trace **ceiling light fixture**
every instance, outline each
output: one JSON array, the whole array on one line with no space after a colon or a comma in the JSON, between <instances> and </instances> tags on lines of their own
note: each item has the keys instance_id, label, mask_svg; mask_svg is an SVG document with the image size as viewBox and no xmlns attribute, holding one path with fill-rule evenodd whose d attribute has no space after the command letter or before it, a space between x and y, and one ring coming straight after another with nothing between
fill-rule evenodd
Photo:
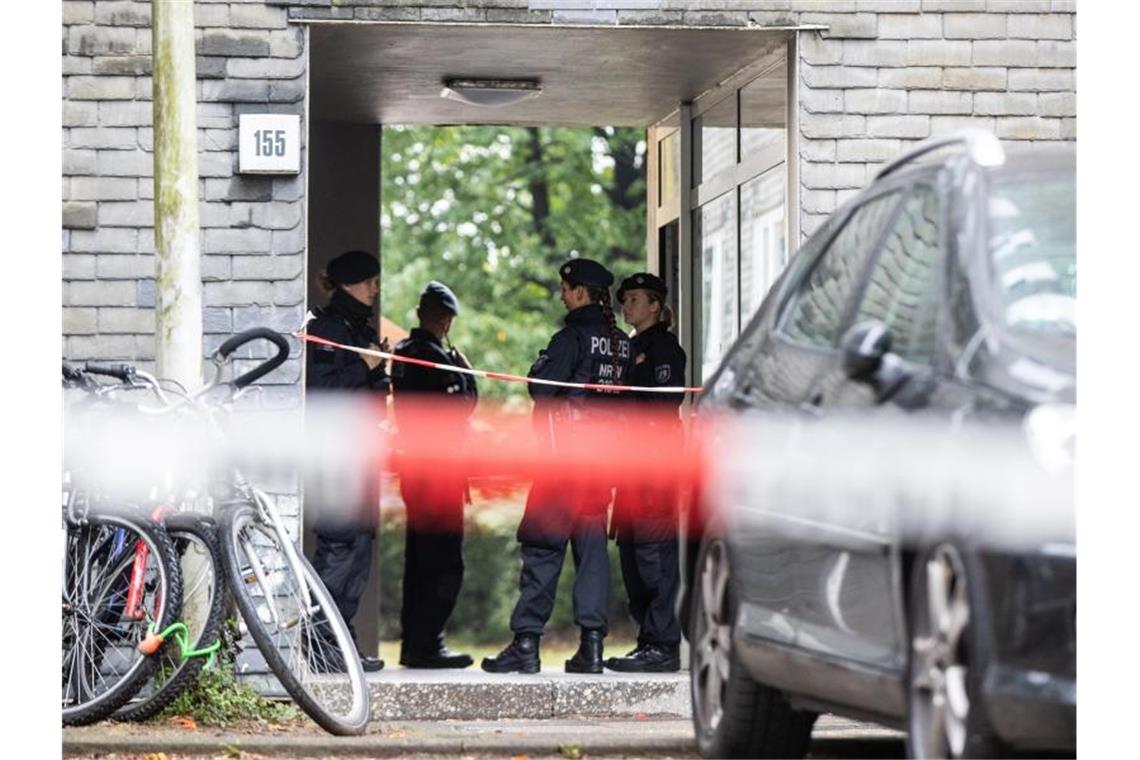
<instances>
[{"instance_id":1,"label":"ceiling light fixture","mask_svg":"<svg viewBox=\"0 0 1140 760\"><path fill-rule=\"evenodd\" d=\"M542 91L540 83L535 80L509 79L462 79L456 78L443 80L444 87L440 94L441 97L450 99L472 105L486 107L498 107L507 106L540 95Z\"/></svg>"}]
</instances>

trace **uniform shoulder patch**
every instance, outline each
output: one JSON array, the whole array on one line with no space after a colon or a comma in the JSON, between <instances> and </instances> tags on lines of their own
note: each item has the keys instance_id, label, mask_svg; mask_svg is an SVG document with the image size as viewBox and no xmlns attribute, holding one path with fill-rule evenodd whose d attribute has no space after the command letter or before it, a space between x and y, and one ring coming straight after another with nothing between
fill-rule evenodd
<instances>
[{"instance_id":1,"label":"uniform shoulder patch","mask_svg":"<svg viewBox=\"0 0 1140 760\"><path fill-rule=\"evenodd\" d=\"M540 371L550 360L549 356L544 350L532 365L529 371L530 374Z\"/></svg>"},{"instance_id":2,"label":"uniform shoulder patch","mask_svg":"<svg viewBox=\"0 0 1140 760\"><path fill-rule=\"evenodd\" d=\"M671 379L671 366L668 364L663 364L655 367L654 375L655 379L658 384L663 384L667 382Z\"/></svg>"}]
</instances>

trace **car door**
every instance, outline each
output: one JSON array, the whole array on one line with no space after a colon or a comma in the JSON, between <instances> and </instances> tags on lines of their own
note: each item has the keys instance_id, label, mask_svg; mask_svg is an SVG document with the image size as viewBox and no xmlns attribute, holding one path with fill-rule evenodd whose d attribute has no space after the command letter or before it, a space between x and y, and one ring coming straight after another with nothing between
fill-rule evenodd
<instances>
[{"instance_id":1,"label":"car door","mask_svg":"<svg viewBox=\"0 0 1140 760\"><path fill-rule=\"evenodd\" d=\"M751 411L801 413L818 377L836 363L836 345L851 301L858 290L862 276L901 197L898 186L873 195L833 221L807 245L792 265L799 268L781 291L773 294L777 301L763 305L757 331L748 331L742 341L749 350L727 358L721 378L714 378L713 387L730 406ZM802 622L815 614L814 588L806 586L802 565L818 544L827 542L826 526L804 525L795 498L772 500L765 495L761 498L746 498L730 505L742 518L734 543L741 548L734 560L740 580L741 608L738 624L744 636L794 647L813 646L818 634L804 629ZM788 670L766 674L769 683L776 683ZM774 462L756 461L756 468L773 467ZM809 426L816 415L803 415ZM731 387L731 399L723 398ZM763 418L755 424L765 426Z\"/></svg>"},{"instance_id":2,"label":"car door","mask_svg":"<svg viewBox=\"0 0 1140 760\"><path fill-rule=\"evenodd\" d=\"M827 515L815 525L816 543L802 546L801 580L804 594L800 608L801 645L823 656L844 658L891 673L901 673L905 665L905 628L902 613L896 500L888 476L898 468L911 466L894 457L914 453L883 450L873 458L864 455L864 447L877 445L891 424L926 406L940 385L935 364L945 266L944 201L931 177L909 186L861 280L860 288L844 320L845 326L876 322L888 327L892 340L891 350L909 380L887 400L868 382L849 379L838 355L815 381L809 401L831 425L841 425L842 442L851 451L835 450L830 493L841 492L846 504L835 510L833 505L816 505L808 510L812 515Z\"/></svg>"}]
</instances>

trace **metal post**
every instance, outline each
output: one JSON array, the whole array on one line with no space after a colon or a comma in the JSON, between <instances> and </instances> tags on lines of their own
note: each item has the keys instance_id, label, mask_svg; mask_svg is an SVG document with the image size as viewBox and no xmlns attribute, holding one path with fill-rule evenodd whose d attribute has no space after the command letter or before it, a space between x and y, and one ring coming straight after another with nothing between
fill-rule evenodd
<instances>
[{"instance_id":1,"label":"metal post","mask_svg":"<svg viewBox=\"0 0 1140 760\"><path fill-rule=\"evenodd\" d=\"M785 265L802 244L800 215L802 197L799 174L800 158L799 81L799 55L798 32L792 31L788 37L785 57L787 77L786 92L786 123L787 153L785 162L787 183L785 209L787 223L785 239Z\"/></svg>"},{"instance_id":2,"label":"metal post","mask_svg":"<svg viewBox=\"0 0 1140 760\"><path fill-rule=\"evenodd\" d=\"M202 288L200 275L195 52L193 3L174 0L152 0L154 149L154 218L156 261L156 356L158 376L179 382L190 391L201 387L202 347Z\"/></svg>"},{"instance_id":3,"label":"metal post","mask_svg":"<svg viewBox=\"0 0 1140 760\"><path fill-rule=\"evenodd\" d=\"M695 251L692 238L693 230L693 140L692 121L692 103L681 103L679 111L680 128L679 247L680 266L679 270L678 337L688 356L687 385L699 385L703 380L699 369L703 360L701 353L701 302L699 290L700 281L695 268L700 265L699 250Z\"/></svg>"}]
</instances>

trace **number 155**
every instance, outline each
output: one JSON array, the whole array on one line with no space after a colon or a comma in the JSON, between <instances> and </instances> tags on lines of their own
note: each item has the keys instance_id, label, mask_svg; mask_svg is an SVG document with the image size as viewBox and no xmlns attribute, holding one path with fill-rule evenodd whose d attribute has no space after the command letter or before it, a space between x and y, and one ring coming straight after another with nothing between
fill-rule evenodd
<instances>
[{"instance_id":1,"label":"number 155","mask_svg":"<svg viewBox=\"0 0 1140 760\"><path fill-rule=\"evenodd\" d=\"M254 132L255 142L255 151L257 156L285 156L285 130L257 130Z\"/></svg>"}]
</instances>

